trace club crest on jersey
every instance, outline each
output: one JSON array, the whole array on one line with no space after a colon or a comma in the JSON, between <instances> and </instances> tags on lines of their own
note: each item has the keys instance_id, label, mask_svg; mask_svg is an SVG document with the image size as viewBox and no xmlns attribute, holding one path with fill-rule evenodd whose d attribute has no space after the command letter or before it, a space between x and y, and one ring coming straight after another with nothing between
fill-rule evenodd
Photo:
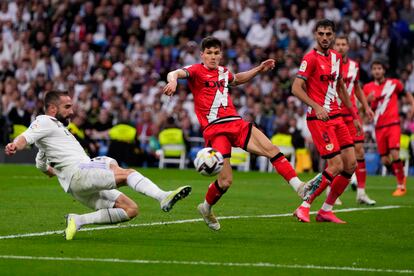
<instances>
[{"instance_id":1,"label":"club crest on jersey","mask_svg":"<svg viewBox=\"0 0 414 276\"><path fill-rule=\"evenodd\" d=\"M334 146L331 142L330 144L326 145L326 150L331 151L333 150Z\"/></svg>"},{"instance_id":2,"label":"club crest on jersey","mask_svg":"<svg viewBox=\"0 0 414 276\"><path fill-rule=\"evenodd\" d=\"M30 128L34 130L38 128L39 128L39 123L36 121L34 121L30 126Z\"/></svg>"},{"instance_id":3,"label":"club crest on jersey","mask_svg":"<svg viewBox=\"0 0 414 276\"><path fill-rule=\"evenodd\" d=\"M305 72L307 67L307 61L303 60L305 61L302 61L301 66L300 64L299 71L301 72Z\"/></svg>"}]
</instances>

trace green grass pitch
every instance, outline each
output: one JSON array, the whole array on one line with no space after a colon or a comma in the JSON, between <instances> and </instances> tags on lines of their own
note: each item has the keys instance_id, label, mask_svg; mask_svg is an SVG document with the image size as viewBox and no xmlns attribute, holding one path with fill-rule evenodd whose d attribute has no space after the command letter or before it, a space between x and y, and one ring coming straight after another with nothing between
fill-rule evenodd
<instances>
[{"instance_id":1,"label":"green grass pitch","mask_svg":"<svg viewBox=\"0 0 414 276\"><path fill-rule=\"evenodd\" d=\"M253 275L286 274L290 275L351 274L381 274L414 273L414 179L408 179L408 192L405 197L395 198L391 196L396 183L394 177L368 177L368 194L378 202L375 207L359 206L355 201L355 193L349 189L342 197L344 204L335 209L347 209L337 215L349 223L342 225L315 222L313 214L311 224L299 223L290 215L300 203L299 199L281 177L274 173L251 173L235 172L233 185L214 209L219 217L235 216L221 220L222 229L218 232L213 232L201 221L196 209L197 204L203 200L208 184L213 180L199 175L194 170L156 169L138 169L165 190L188 184L193 187L193 192L187 199L178 203L170 213L162 213L157 202L123 186L121 190L137 202L140 208L140 215L132 221L118 225L122 227L79 232L73 241L66 241L61 234L46 234L47 231L63 230L65 226L63 216L69 212L82 213L90 211L63 192L56 179L49 179L31 166L0 165L0 275L7 275L221 275ZM316 212L322 203L322 198L314 203L312 210ZM38 232L44 234L25 237L19 235ZM300 175L304 179L310 179L313 175ZM260 215L275 215L266 218Z\"/></svg>"}]
</instances>

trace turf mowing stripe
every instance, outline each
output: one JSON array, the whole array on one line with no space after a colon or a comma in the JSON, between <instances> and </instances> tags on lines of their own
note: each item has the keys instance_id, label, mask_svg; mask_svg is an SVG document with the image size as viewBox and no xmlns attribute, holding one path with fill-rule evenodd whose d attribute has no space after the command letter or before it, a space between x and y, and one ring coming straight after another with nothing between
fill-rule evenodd
<instances>
[{"instance_id":1,"label":"turf mowing stripe","mask_svg":"<svg viewBox=\"0 0 414 276\"><path fill-rule=\"evenodd\" d=\"M93 231L109 229L117 229L124 228L141 227L152 226L165 225L180 224L198 222L204 221L201 217L196 219L188 219L172 221L156 222L137 224L111 225L106 226L92 227L82 229L79 231ZM5 239L12 239L26 237L33 237L46 236L56 234L62 234L65 232L62 230L54 230L56 231L51 231L32 233L28 233L18 234L12 235L0 236L0 240ZM404 206L393 205L388 206L372 207L355 208L351 208L341 209L335 210L335 213L346 212L367 211L384 210L401 208ZM293 213L286 213L284 214L279 214L257 215L233 216L229 216L217 217L221 220L230 219L237 219L260 218L290 217ZM315 214L318 212L314 211L309 214Z\"/></svg>"},{"instance_id":2,"label":"turf mowing stripe","mask_svg":"<svg viewBox=\"0 0 414 276\"><path fill-rule=\"evenodd\" d=\"M271 263L225 263L217 262L195 261L158 260L142 260L138 259L134 260L124 259L111 259L89 258L74 257L74 258L67 257L25 256L4 255L0 255L0 259L24 260L45 261L61 261L84 262L93 262L116 263L150 264L184 265L205 266L217 266L240 267L267 267L274 268L297 269L331 270L342 271L355 271L362 272L385 273L396 273L413 274L414 270L406 269L396 269L374 268L353 267L341 266L329 266L307 265L295 265Z\"/></svg>"}]
</instances>

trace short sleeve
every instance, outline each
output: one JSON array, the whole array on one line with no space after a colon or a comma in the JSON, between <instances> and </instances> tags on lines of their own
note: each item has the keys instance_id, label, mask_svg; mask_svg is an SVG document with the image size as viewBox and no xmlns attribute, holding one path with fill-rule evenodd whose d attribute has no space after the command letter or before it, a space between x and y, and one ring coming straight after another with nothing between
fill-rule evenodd
<instances>
[{"instance_id":1,"label":"short sleeve","mask_svg":"<svg viewBox=\"0 0 414 276\"><path fill-rule=\"evenodd\" d=\"M229 70L228 69L229 74L228 75L229 83L232 83L234 80L234 74Z\"/></svg>"},{"instance_id":2,"label":"short sleeve","mask_svg":"<svg viewBox=\"0 0 414 276\"><path fill-rule=\"evenodd\" d=\"M186 66L182 68L186 73L187 74L186 78L190 78L190 79L195 77L197 70L196 66L194 65L188 65L190 66Z\"/></svg>"},{"instance_id":3,"label":"short sleeve","mask_svg":"<svg viewBox=\"0 0 414 276\"><path fill-rule=\"evenodd\" d=\"M367 84L365 84L362 89L365 96L367 97L370 93L369 88Z\"/></svg>"},{"instance_id":4,"label":"short sleeve","mask_svg":"<svg viewBox=\"0 0 414 276\"><path fill-rule=\"evenodd\" d=\"M314 60L311 55L306 55L303 59L300 66L296 76L305 80L306 80L311 76L314 71L315 64Z\"/></svg>"},{"instance_id":5,"label":"short sleeve","mask_svg":"<svg viewBox=\"0 0 414 276\"><path fill-rule=\"evenodd\" d=\"M402 81L396 80L395 79L396 89L397 94L399 94L404 91L404 85L400 82Z\"/></svg>"},{"instance_id":6,"label":"short sleeve","mask_svg":"<svg viewBox=\"0 0 414 276\"><path fill-rule=\"evenodd\" d=\"M49 118L41 117L43 118L38 118L34 121L33 121L28 129L24 132L22 134L25 138L28 144L32 144L41 139L49 135L51 131L51 127L50 126L51 121Z\"/></svg>"}]
</instances>

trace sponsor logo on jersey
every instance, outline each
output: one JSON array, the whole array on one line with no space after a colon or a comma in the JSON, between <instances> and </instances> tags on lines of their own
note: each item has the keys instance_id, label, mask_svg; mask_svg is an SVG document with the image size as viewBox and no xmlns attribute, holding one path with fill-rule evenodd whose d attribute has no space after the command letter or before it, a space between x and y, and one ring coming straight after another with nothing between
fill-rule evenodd
<instances>
[{"instance_id":1,"label":"sponsor logo on jersey","mask_svg":"<svg viewBox=\"0 0 414 276\"><path fill-rule=\"evenodd\" d=\"M327 75L320 75L320 81L324 82L327 81L335 81L337 78L337 74L335 73Z\"/></svg>"},{"instance_id":2,"label":"sponsor logo on jersey","mask_svg":"<svg viewBox=\"0 0 414 276\"><path fill-rule=\"evenodd\" d=\"M304 60L304 62L303 60L299 68L299 72L305 72L307 67L307 61Z\"/></svg>"},{"instance_id":3,"label":"sponsor logo on jersey","mask_svg":"<svg viewBox=\"0 0 414 276\"><path fill-rule=\"evenodd\" d=\"M210 88L218 87L216 88L224 87L222 88L226 87L226 82L225 80L222 80L218 81L205 81L205 87Z\"/></svg>"}]
</instances>

